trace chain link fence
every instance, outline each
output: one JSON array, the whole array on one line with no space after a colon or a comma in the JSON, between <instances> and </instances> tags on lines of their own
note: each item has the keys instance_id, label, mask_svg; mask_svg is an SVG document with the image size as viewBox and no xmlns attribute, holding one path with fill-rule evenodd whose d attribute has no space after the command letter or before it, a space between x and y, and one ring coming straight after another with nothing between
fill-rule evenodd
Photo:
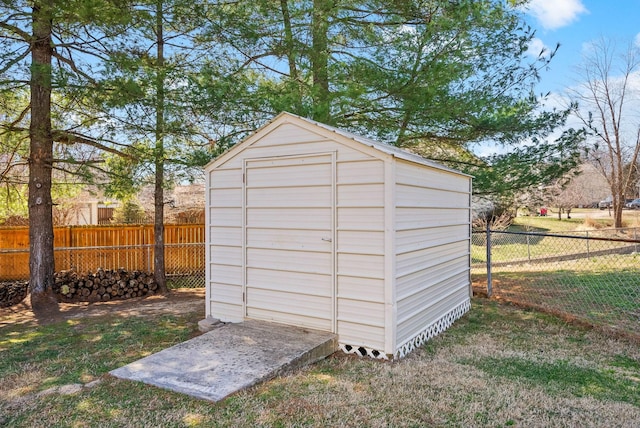
<instances>
[{"instance_id":1,"label":"chain link fence","mask_svg":"<svg viewBox=\"0 0 640 428\"><path fill-rule=\"evenodd\" d=\"M185 243L183 244L165 244L165 260L167 284L169 288L196 288L205 287L205 243Z\"/></svg>"},{"instance_id":2,"label":"chain link fence","mask_svg":"<svg viewBox=\"0 0 640 428\"><path fill-rule=\"evenodd\" d=\"M128 271L137 270L147 272L153 272L153 245L129 245L55 248L54 253L56 270L67 270L71 269L82 274L95 271L99 268L109 270L124 269ZM205 286L205 243L181 243L179 244L165 244L165 270L168 288L197 288ZM20 271L16 271L13 280L28 280L29 273L28 268L29 253L28 249L14 250L0 249L0 257L12 257L14 266L20 266Z\"/></svg>"},{"instance_id":3,"label":"chain link fence","mask_svg":"<svg viewBox=\"0 0 640 428\"><path fill-rule=\"evenodd\" d=\"M640 230L636 228L549 234L530 232L490 231L474 232L472 236L472 278L475 290L506 301L551 312L607 329L631 334L640 337L640 242Z\"/></svg>"}]
</instances>

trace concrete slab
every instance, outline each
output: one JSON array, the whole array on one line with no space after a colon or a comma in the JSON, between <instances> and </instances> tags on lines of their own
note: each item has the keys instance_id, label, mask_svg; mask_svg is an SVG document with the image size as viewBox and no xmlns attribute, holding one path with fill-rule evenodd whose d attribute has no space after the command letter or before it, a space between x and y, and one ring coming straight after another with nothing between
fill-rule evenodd
<instances>
[{"instance_id":1,"label":"concrete slab","mask_svg":"<svg viewBox=\"0 0 640 428\"><path fill-rule=\"evenodd\" d=\"M212 401L219 401L233 393L274 377L288 370L320 360L338 350L337 335L330 333L259 321L249 320L242 323L225 325L202 335L154 354L110 372L113 376L123 379L133 380Z\"/></svg>"}]
</instances>

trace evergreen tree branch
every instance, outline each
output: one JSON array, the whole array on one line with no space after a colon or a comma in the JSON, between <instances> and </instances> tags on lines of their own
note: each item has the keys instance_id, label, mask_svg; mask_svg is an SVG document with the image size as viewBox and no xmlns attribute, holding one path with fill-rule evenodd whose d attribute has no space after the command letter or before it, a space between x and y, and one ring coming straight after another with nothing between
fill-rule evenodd
<instances>
[{"instance_id":1,"label":"evergreen tree branch","mask_svg":"<svg viewBox=\"0 0 640 428\"><path fill-rule=\"evenodd\" d=\"M4 29L20 37L20 41L29 43L32 38L31 34L27 32L16 26L9 24L6 19L5 21L0 21L0 28Z\"/></svg>"},{"instance_id":2,"label":"evergreen tree branch","mask_svg":"<svg viewBox=\"0 0 640 428\"><path fill-rule=\"evenodd\" d=\"M98 84L94 78L78 68L75 62L71 59L65 57L59 53L55 50L53 50L52 55L56 59L61 62L68 65L71 69L73 71L78 75L84 78L93 85Z\"/></svg>"},{"instance_id":3,"label":"evergreen tree branch","mask_svg":"<svg viewBox=\"0 0 640 428\"><path fill-rule=\"evenodd\" d=\"M14 58L9 61L8 62L4 67L0 68L0 75L6 73L9 69L23 60L31 53L31 49L27 48L23 53Z\"/></svg>"}]
</instances>

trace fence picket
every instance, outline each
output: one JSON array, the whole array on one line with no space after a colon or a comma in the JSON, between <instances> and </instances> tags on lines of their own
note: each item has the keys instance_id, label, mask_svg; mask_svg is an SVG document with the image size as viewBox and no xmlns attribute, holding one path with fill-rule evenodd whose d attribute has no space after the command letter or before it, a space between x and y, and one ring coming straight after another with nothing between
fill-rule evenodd
<instances>
[{"instance_id":1,"label":"fence picket","mask_svg":"<svg viewBox=\"0 0 640 428\"><path fill-rule=\"evenodd\" d=\"M153 254L153 225L108 225L106 226L71 226L54 228L55 265L57 271L74 268L80 271L94 270L100 267L110 269L122 267L131 270L151 271ZM167 275L182 275L186 273L194 273L199 274L204 272L204 224L167 224L165 228L165 253ZM29 278L29 230L24 227L0 227L0 281L24 279Z\"/></svg>"}]
</instances>

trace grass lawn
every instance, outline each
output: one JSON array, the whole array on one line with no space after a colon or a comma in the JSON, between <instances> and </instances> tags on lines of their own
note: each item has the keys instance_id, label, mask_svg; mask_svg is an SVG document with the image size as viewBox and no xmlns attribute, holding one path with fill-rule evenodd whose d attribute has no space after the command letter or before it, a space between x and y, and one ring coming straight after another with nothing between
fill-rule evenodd
<instances>
[{"instance_id":1,"label":"grass lawn","mask_svg":"<svg viewBox=\"0 0 640 428\"><path fill-rule=\"evenodd\" d=\"M512 228L515 231L534 231L548 233L558 233L574 231L585 223L585 218L577 218L567 219L563 216L562 220L558 220L557 216L550 215L545 217L527 216L515 217ZM598 219L597 222L602 224L603 227L612 222L607 219Z\"/></svg>"},{"instance_id":2,"label":"grass lawn","mask_svg":"<svg viewBox=\"0 0 640 428\"><path fill-rule=\"evenodd\" d=\"M615 251L624 252L625 248L629 252L640 249L640 245L627 242L589 240L581 239L586 236L573 234L580 237L565 237L521 235L493 232L491 236L492 263L523 261L571 255L581 255L586 258L589 254L598 254L598 252ZM473 264L481 264L486 263L486 234L474 234L471 251ZM630 237L622 234L611 237L618 237L624 239L633 239L634 235ZM592 232L591 237L596 236Z\"/></svg>"},{"instance_id":3,"label":"grass lawn","mask_svg":"<svg viewBox=\"0 0 640 428\"><path fill-rule=\"evenodd\" d=\"M606 329L634 335L640 337L640 329L638 325L640 318L640 287L638 283L638 265L640 261L638 255L613 255L602 257L568 261L539 265L534 264L522 266L518 269L509 266L495 270L492 275L493 295L500 299L569 316ZM476 283L484 285L486 281L486 274L474 274L473 279Z\"/></svg>"},{"instance_id":4,"label":"grass lawn","mask_svg":"<svg viewBox=\"0 0 640 428\"><path fill-rule=\"evenodd\" d=\"M606 329L639 335L638 323L640 319L640 287L638 282L640 259L637 253L640 249L640 244L547 236L518 235L495 232L492 236L492 291L497 298L566 315ZM584 217L559 221L554 217L518 217L511 229L513 231L532 231L581 236L585 237ZM486 249L483 234L475 234L472 247L473 279L478 291L484 291L482 285L486 283ZM629 229L617 231L589 230L589 236L611 236L629 240L640 238L640 230ZM588 227L599 221L611 222L607 218L588 220ZM638 212L626 210L624 215L628 218L637 216Z\"/></svg>"},{"instance_id":5,"label":"grass lawn","mask_svg":"<svg viewBox=\"0 0 640 428\"><path fill-rule=\"evenodd\" d=\"M110 370L192 336L202 314L197 311L176 316L158 315L143 317L112 315L66 321L47 326L28 324L6 325L0 329L0 426L25 427L151 427L356 426L360 427L419 426L638 426L640 419L640 347L634 343L607 337L597 332L569 325L553 317L480 299L474 300L472 310L450 329L401 361L387 363L337 354L319 363L237 394L218 404L209 403L134 382L115 379L105 374ZM96 379L102 380L99 384L70 395L37 393L52 387L75 383L86 383Z\"/></svg>"},{"instance_id":6,"label":"grass lawn","mask_svg":"<svg viewBox=\"0 0 640 428\"><path fill-rule=\"evenodd\" d=\"M612 249L618 247L630 246L629 244L597 241L586 241L578 239L514 235L496 233L492 234L492 262L523 260ZM611 229L614 221L609 218L589 218L589 212L599 214L598 210L575 209L581 217L560 220L554 215L545 217L527 216L516 217L508 230L512 232L533 232L568 235L580 237L605 237L629 239L640 239L640 230L623 230L616 232ZM472 263L477 264L486 262L485 236L482 232L474 234L472 249ZM636 210L624 210L623 215L625 227L631 227L640 228L640 223L638 219L640 212Z\"/></svg>"},{"instance_id":7,"label":"grass lawn","mask_svg":"<svg viewBox=\"0 0 640 428\"><path fill-rule=\"evenodd\" d=\"M614 223L612 217L609 218L607 209L603 211L596 209L573 209L571 213L572 219L567 219L565 214L562 215L562 220L558 219L557 212L551 213L547 216L543 217L531 216L520 216L515 218L513 223L514 227L521 231L531 230L552 233L559 233L573 231L584 226L586 222L590 226L600 228L612 228ZM623 210L623 227L640 227L640 210Z\"/></svg>"}]
</instances>

